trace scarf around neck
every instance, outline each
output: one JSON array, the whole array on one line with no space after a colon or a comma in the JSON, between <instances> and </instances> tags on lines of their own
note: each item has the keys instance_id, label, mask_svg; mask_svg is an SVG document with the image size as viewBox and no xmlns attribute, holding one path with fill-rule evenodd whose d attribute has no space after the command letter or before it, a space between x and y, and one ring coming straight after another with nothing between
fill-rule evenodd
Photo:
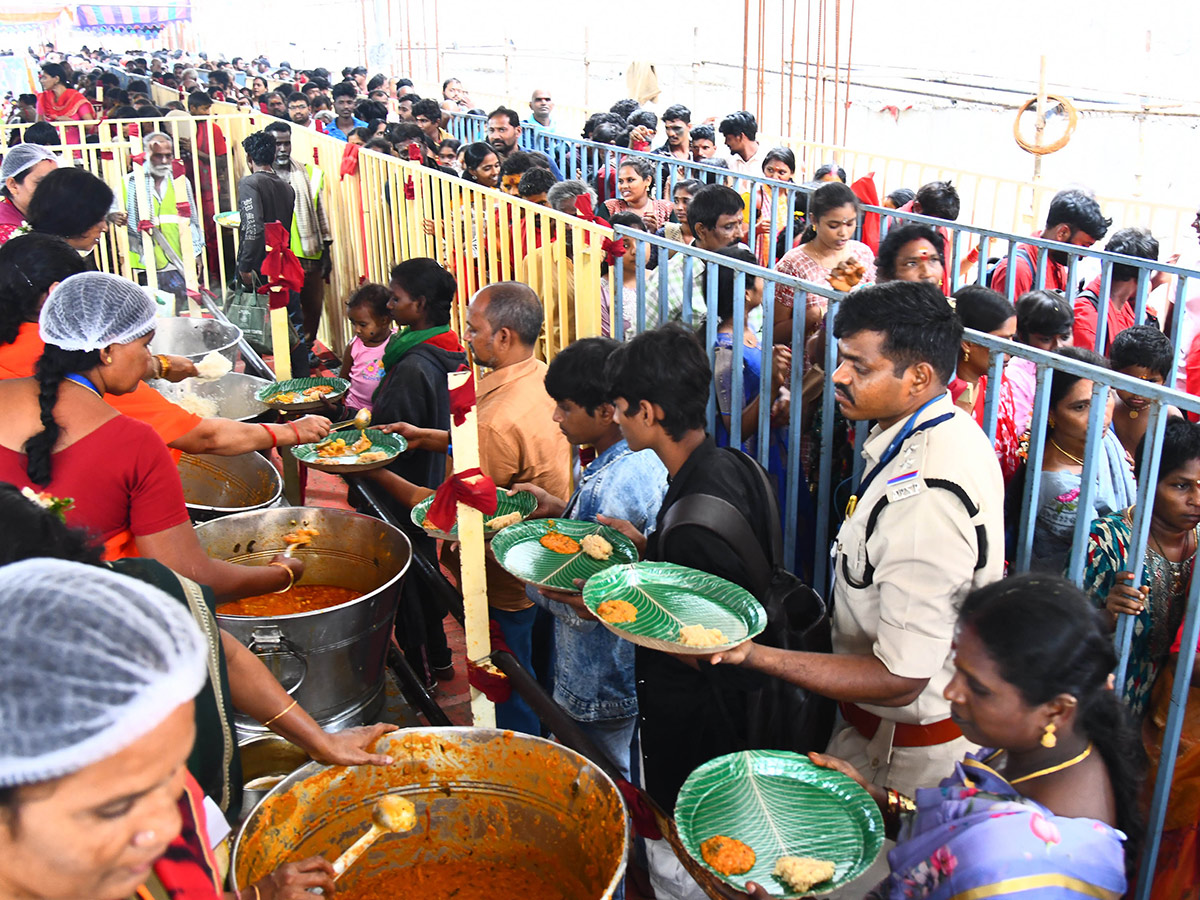
<instances>
[{"instance_id":1,"label":"scarf around neck","mask_svg":"<svg viewBox=\"0 0 1200 900\"><path fill-rule=\"evenodd\" d=\"M389 371L401 358L405 354L414 347L436 336L450 332L449 325L442 325L420 330L414 330L410 327L404 329L391 337L385 349L382 360L385 372Z\"/></svg>"}]
</instances>

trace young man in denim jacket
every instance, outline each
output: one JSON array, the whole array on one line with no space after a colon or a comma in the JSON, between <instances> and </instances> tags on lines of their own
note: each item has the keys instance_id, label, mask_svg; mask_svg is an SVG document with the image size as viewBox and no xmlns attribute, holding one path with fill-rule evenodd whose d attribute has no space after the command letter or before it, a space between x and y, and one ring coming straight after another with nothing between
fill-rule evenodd
<instances>
[{"instance_id":1,"label":"young man in denim jacket","mask_svg":"<svg viewBox=\"0 0 1200 900\"><path fill-rule=\"evenodd\" d=\"M540 502L534 516L596 521L598 515L630 521L641 531L652 531L667 486L666 469L653 450L631 451L614 420L614 406L606 400L606 388L602 376L606 360L619 343L607 337L578 340L559 353L550 364L543 384L556 403L554 420L572 445L593 447L597 457L582 469L574 495L565 503L532 484L516 484L511 491L530 490ZM528 597L555 615L555 700L609 756L629 779L631 744L637 721L637 702L634 673L634 645L606 630L583 605L581 596L527 587Z\"/></svg>"}]
</instances>

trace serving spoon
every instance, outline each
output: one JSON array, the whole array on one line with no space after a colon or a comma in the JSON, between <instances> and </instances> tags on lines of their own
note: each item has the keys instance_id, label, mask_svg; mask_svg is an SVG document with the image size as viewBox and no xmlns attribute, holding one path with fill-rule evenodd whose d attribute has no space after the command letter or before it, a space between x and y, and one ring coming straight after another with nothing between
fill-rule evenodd
<instances>
[{"instance_id":1,"label":"serving spoon","mask_svg":"<svg viewBox=\"0 0 1200 900\"><path fill-rule=\"evenodd\" d=\"M372 811L372 823L368 831L364 834L340 855L333 864L335 880L341 876L377 839L386 833L400 833L412 830L416 825L416 812L413 803L405 798L394 795L386 795L375 802Z\"/></svg>"},{"instance_id":2,"label":"serving spoon","mask_svg":"<svg viewBox=\"0 0 1200 900\"><path fill-rule=\"evenodd\" d=\"M365 408L358 411L353 420L349 420L335 425L329 430L332 432L353 427L361 431L366 429L370 424L372 420L372 415L371 410Z\"/></svg>"}]
</instances>

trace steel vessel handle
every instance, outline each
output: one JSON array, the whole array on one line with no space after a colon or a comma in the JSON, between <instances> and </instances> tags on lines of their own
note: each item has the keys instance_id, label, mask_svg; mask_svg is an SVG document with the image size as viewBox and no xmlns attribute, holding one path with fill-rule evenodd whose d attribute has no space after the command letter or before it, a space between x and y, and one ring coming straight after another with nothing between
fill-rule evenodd
<instances>
[{"instance_id":1,"label":"steel vessel handle","mask_svg":"<svg viewBox=\"0 0 1200 900\"><path fill-rule=\"evenodd\" d=\"M303 685L308 673L308 663L305 654L275 626L261 626L253 629L252 636L247 648L258 657L288 653L301 664L301 675L294 685L284 688L289 695L294 694Z\"/></svg>"}]
</instances>

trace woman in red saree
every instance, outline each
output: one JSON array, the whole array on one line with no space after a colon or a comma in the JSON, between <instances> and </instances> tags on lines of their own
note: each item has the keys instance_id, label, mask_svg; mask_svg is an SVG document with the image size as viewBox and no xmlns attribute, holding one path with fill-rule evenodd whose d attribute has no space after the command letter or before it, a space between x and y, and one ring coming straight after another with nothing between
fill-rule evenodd
<instances>
[{"instance_id":1,"label":"woman in red saree","mask_svg":"<svg viewBox=\"0 0 1200 900\"><path fill-rule=\"evenodd\" d=\"M57 63L44 63L39 78L42 90L38 95L37 108L38 120L53 123L68 121L90 121L96 118L92 105L84 95L69 86L67 73L64 67ZM67 128L63 129L64 139L67 144L83 144L82 128Z\"/></svg>"}]
</instances>

